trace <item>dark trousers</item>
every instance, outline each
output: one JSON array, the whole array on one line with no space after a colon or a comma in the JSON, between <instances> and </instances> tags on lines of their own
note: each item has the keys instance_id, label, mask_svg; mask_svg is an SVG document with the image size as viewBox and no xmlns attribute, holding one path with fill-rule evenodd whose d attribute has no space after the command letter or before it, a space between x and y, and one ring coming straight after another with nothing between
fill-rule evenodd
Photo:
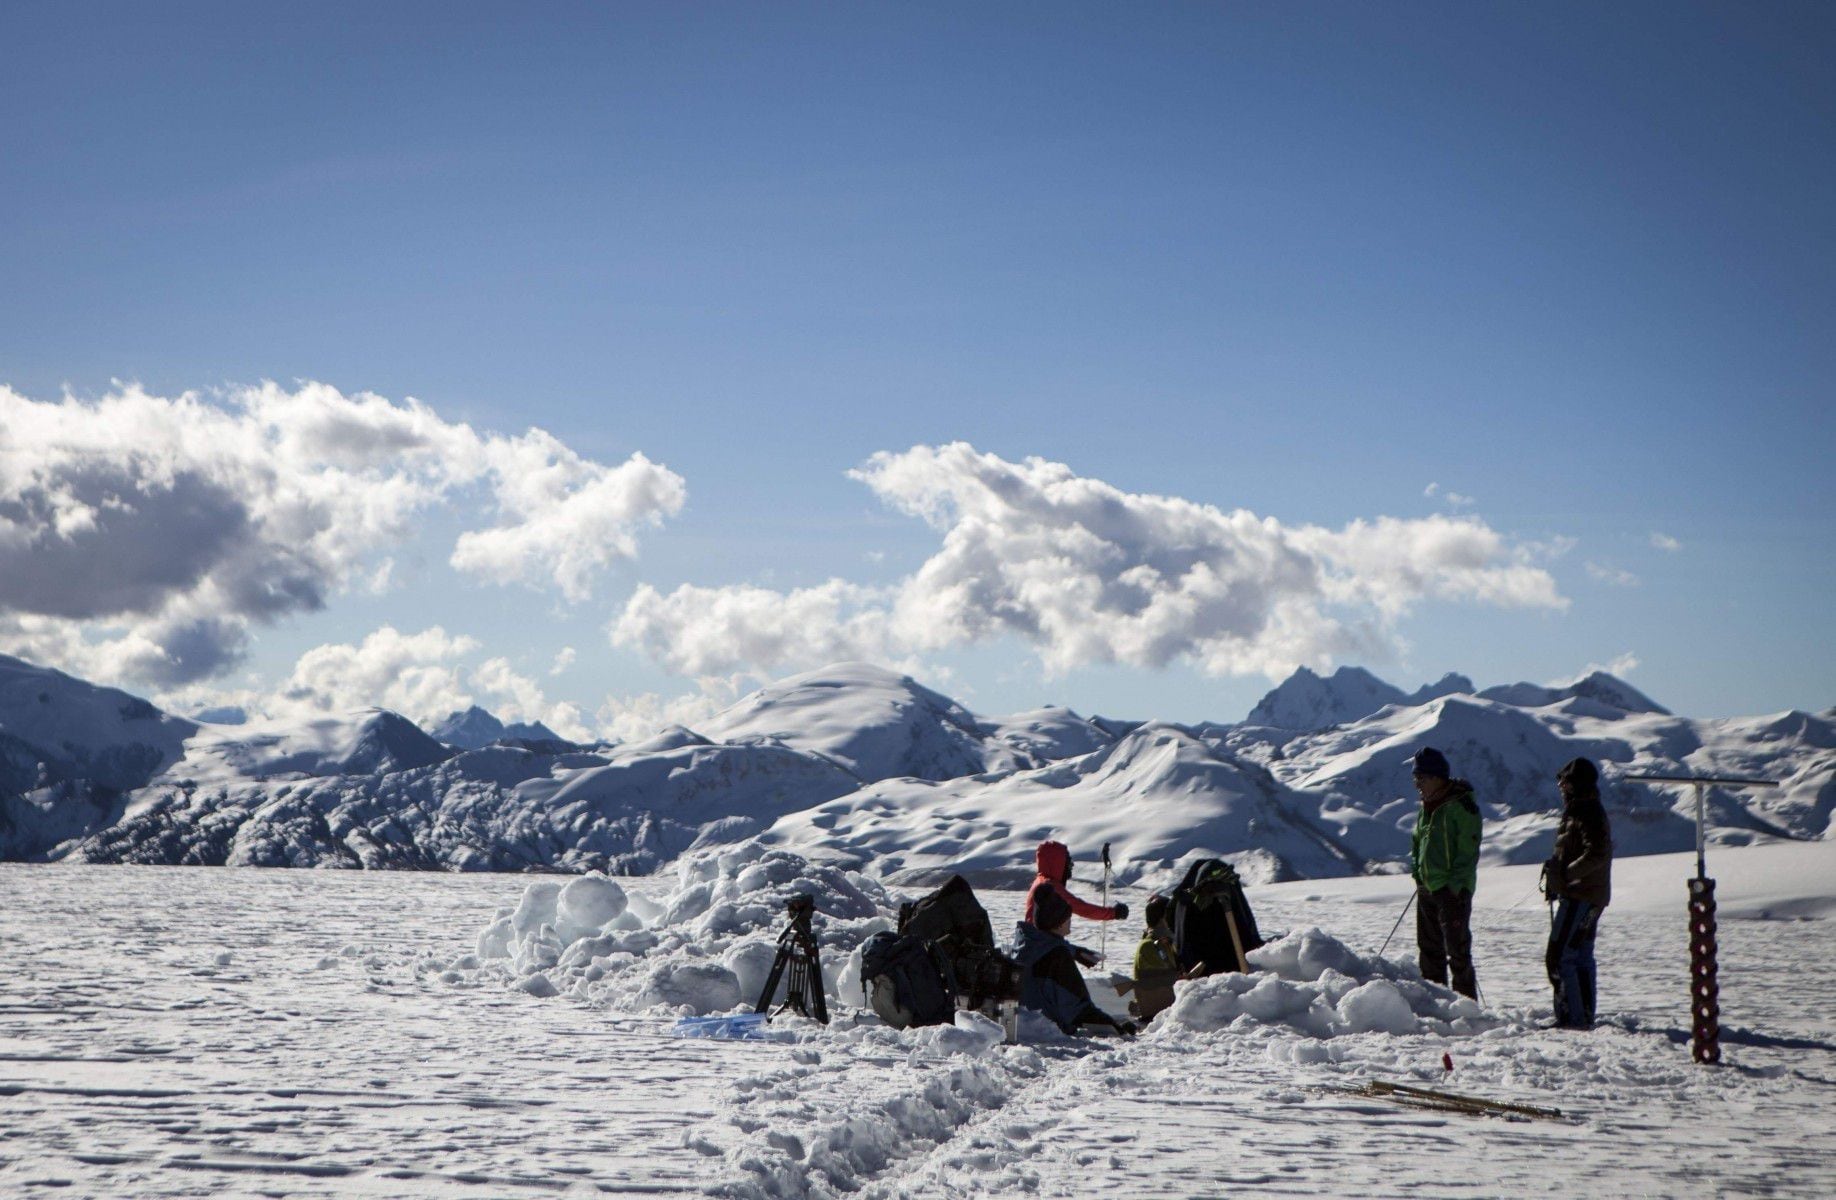
<instances>
[{"instance_id":1,"label":"dark trousers","mask_svg":"<svg viewBox=\"0 0 1836 1200\"><path fill-rule=\"evenodd\" d=\"M1594 949L1601 909L1587 901L1565 897L1559 900L1552 924L1546 955L1546 968L1554 993L1554 1018L1558 1025L1574 1028L1590 1028L1594 1022L1596 1010L1596 965Z\"/></svg>"},{"instance_id":2,"label":"dark trousers","mask_svg":"<svg viewBox=\"0 0 1836 1200\"><path fill-rule=\"evenodd\" d=\"M1418 887L1416 928L1420 969L1424 979L1446 985L1451 971L1451 987L1459 993L1476 999L1476 977L1472 961L1470 925L1472 893L1445 889L1433 891Z\"/></svg>"}]
</instances>

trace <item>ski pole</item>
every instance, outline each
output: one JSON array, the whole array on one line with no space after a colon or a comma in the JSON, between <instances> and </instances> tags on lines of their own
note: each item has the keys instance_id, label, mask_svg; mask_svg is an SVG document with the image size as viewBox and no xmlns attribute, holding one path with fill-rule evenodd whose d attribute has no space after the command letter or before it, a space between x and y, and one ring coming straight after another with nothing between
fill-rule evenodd
<instances>
[{"instance_id":1,"label":"ski pole","mask_svg":"<svg viewBox=\"0 0 1836 1200\"><path fill-rule=\"evenodd\" d=\"M1103 882L1102 889L1104 907L1108 907L1108 895L1111 864L1110 843L1105 841L1102 850ZM1107 930L1109 922L1105 920L1102 924L1101 931L1100 956L1106 964L1106 946Z\"/></svg>"},{"instance_id":2,"label":"ski pole","mask_svg":"<svg viewBox=\"0 0 1836 1200\"><path fill-rule=\"evenodd\" d=\"M1412 892L1396 922L1379 951L1377 958L1382 958L1383 954L1413 903L1416 894Z\"/></svg>"}]
</instances>

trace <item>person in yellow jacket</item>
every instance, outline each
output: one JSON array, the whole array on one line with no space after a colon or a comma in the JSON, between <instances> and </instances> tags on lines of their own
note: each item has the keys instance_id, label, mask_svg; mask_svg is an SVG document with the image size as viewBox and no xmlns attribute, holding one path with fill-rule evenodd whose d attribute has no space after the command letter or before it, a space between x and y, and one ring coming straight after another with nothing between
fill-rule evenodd
<instances>
[{"instance_id":1,"label":"person in yellow jacket","mask_svg":"<svg viewBox=\"0 0 1836 1200\"><path fill-rule=\"evenodd\" d=\"M1143 1021L1147 1021L1171 1005L1175 999L1174 984L1182 976L1177 959L1172 935L1165 923L1169 905L1166 897L1156 894L1147 901L1145 908L1146 927L1134 959L1134 987L1136 999L1132 1006Z\"/></svg>"}]
</instances>

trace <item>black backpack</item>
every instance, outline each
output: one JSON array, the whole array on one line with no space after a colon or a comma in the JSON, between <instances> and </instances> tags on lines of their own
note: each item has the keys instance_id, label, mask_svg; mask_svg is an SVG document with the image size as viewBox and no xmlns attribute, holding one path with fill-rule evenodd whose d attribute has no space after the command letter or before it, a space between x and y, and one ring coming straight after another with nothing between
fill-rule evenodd
<instances>
[{"instance_id":1,"label":"black backpack","mask_svg":"<svg viewBox=\"0 0 1836 1200\"><path fill-rule=\"evenodd\" d=\"M900 1029L916 1026L942 1024L953 1020L955 1005L950 987L924 941L916 936L882 931L869 937L862 947L861 963L863 987L870 1005L888 1025Z\"/></svg>"},{"instance_id":2,"label":"black backpack","mask_svg":"<svg viewBox=\"0 0 1836 1200\"><path fill-rule=\"evenodd\" d=\"M1223 860L1213 858L1194 862L1169 898L1168 920L1173 934L1175 952L1182 970L1188 971L1203 962L1208 974L1237 970L1237 950L1225 915L1232 917L1244 954L1264 944L1235 868Z\"/></svg>"},{"instance_id":3,"label":"black backpack","mask_svg":"<svg viewBox=\"0 0 1836 1200\"><path fill-rule=\"evenodd\" d=\"M901 906L899 931L924 940L953 994L964 1009L987 1010L990 1003L1019 998L1021 970L1015 961L996 947L990 919L966 879L957 874L928 896Z\"/></svg>"},{"instance_id":4,"label":"black backpack","mask_svg":"<svg viewBox=\"0 0 1836 1200\"><path fill-rule=\"evenodd\" d=\"M967 881L958 874L928 896L901 906L897 933L878 933L869 938L862 948L862 980L870 1004L888 1024L897 1028L951 1022L958 1004L967 1009L989 1011L992 1004L1019 997L1021 970L1015 961L995 947L991 922Z\"/></svg>"}]
</instances>

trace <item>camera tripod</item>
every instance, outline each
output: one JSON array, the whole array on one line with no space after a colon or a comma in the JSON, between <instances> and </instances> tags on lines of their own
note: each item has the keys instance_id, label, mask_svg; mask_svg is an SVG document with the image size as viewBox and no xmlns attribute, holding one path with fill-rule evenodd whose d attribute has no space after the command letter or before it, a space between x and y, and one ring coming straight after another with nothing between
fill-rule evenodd
<instances>
[{"instance_id":1,"label":"camera tripod","mask_svg":"<svg viewBox=\"0 0 1836 1200\"><path fill-rule=\"evenodd\" d=\"M809 894L796 894L789 899L786 906L790 921L778 939L776 956L755 1008L756 1012L767 1014L787 965L789 970L785 1001L777 1011L793 1008L802 1015L826 1025L829 1020L816 938L810 925L815 901Z\"/></svg>"}]
</instances>

